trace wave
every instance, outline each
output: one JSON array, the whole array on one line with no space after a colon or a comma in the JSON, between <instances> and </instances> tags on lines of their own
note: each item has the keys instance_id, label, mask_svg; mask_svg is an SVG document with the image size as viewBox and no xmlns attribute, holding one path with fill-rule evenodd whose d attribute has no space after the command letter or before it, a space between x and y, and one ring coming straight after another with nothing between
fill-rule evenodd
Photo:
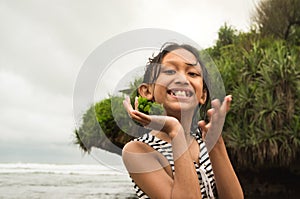
<instances>
[{"instance_id":1,"label":"wave","mask_svg":"<svg viewBox=\"0 0 300 199\"><path fill-rule=\"evenodd\" d=\"M104 166L99 164L95 165L70 164L51 164L29 163L0 163L0 174L7 173L37 173L58 174L65 174L74 175L78 174L91 175L123 175L125 174L121 172Z\"/></svg>"}]
</instances>

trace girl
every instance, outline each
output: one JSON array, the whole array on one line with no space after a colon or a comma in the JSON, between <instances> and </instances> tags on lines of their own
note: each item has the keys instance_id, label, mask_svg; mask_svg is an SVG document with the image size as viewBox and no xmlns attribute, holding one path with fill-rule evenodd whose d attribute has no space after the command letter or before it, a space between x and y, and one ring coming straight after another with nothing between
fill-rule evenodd
<instances>
[{"instance_id":1,"label":"girl","mask_svg":"<svg viewBox=\"0 0 300 199\"><path fill-rule=\"evenodd\" d=\"M230 162L221 134L223 124L226 113L230 108L231 96L226 96L222 104L217 100L212 101L212 108L207 113L210 119L209 123L196 121L199 108L205 108L209 100L209 88L207 71L201 62L198 50L188 45L180 45L172 43L165 45L157 56L150 60L145 72L143 83L138 87L138 93L143 97L163 105L166 115L162 116L147 115L137 110L138 103L136 99L133 108L128 97L124 100L123 104L131 118L152 131L126 144L122 155L124 163L135 185L134 187L139 198L217 198L232 198L236 199L243 198L243 193L239 182ZM206 133L217 135L217 142L208 154L204 141Z\"/></svg>"}]
</instances>

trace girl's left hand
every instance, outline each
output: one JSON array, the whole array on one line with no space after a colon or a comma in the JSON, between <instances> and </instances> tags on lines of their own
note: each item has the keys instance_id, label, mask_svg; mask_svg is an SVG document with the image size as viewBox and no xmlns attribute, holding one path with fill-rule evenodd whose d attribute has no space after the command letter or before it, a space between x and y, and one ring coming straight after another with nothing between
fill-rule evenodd
<instances>
[{"instance_id":1,"label":"girl's left hand","mask_svg":"<svg viewBox=\"0 0 300 199\"><path fill-rule=\"evenodd\" d=\"M210 151L219 139L222 132L223 127L225 119L227 113L230 109L230 105L232 100L232 97L233 96L229 95L224 98L222 105L218 99L212 101L212 108L207 111L207 113L209 117L209 123L207 123L203 120L199 121L199 123L198 124L202 131L202 136L206 143L207 150Z\"/></svg>"},{"instance_id":2,"label":"girl's left hand","mask_svg":"<svg viewBox=\"0 0 300 199\"><path fill-rule=\"evenodd\" d=\"M175 137L177 134L182 128L181 124L180 123L175 117L165 116L151 115L147 115L139 111L138 110L138 102L136 97L134 105L136 107L133 109L130 102L130 98L127 96L125 100L124 99L123 104L130 118L138 122L147 128L158 131L162 131L166 133L171 139Z\"/></svg>"}]
</instances>

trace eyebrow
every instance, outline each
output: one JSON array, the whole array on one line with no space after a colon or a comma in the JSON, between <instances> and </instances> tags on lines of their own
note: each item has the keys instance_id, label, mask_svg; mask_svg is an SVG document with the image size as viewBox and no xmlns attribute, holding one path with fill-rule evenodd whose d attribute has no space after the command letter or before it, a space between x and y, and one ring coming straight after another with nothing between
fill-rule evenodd
<instances>
[{"instance_id":1,"label":"eyebrow","mask_svg":"<svg viewBox=\"0 0 300 199\"><path fill-rule=\"evenodd\" d=\"M195 61L197 62L193 64L191 63L185 63L186 65L191 66L196 66L199 62L200 61Z\"/></svg>"},{"instance_id":2,"label":"eyebrow","mask_svg":"<svg viewBox=\"0 0 300 199\"><path fill-rule=\"evenodd\" d=\"M183 62L185 64L189 66L197 66L198 62L200 64L198 60L197 59L196 63ZM166 63L175 64L178 62L171 60L169 61L164 62Z\"/></svg>"}]
</instances>

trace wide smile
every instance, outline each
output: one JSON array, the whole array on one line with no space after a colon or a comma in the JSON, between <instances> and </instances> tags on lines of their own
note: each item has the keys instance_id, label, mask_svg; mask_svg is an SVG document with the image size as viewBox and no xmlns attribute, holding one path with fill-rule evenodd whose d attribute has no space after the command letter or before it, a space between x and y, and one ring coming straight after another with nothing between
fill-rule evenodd
<instances>
[{"instance_id":1,"label":"wide smile","mask_svg":"<svg viewBox=\"0 0 300 199\"><path fill-rule=\"evenodd\" d=\"M167 93L173 97L178 98L189 98L193 96L195 94L192 91L188 89L175 88L173 89L167 89Z\"/></svg>"}]
</instances>

